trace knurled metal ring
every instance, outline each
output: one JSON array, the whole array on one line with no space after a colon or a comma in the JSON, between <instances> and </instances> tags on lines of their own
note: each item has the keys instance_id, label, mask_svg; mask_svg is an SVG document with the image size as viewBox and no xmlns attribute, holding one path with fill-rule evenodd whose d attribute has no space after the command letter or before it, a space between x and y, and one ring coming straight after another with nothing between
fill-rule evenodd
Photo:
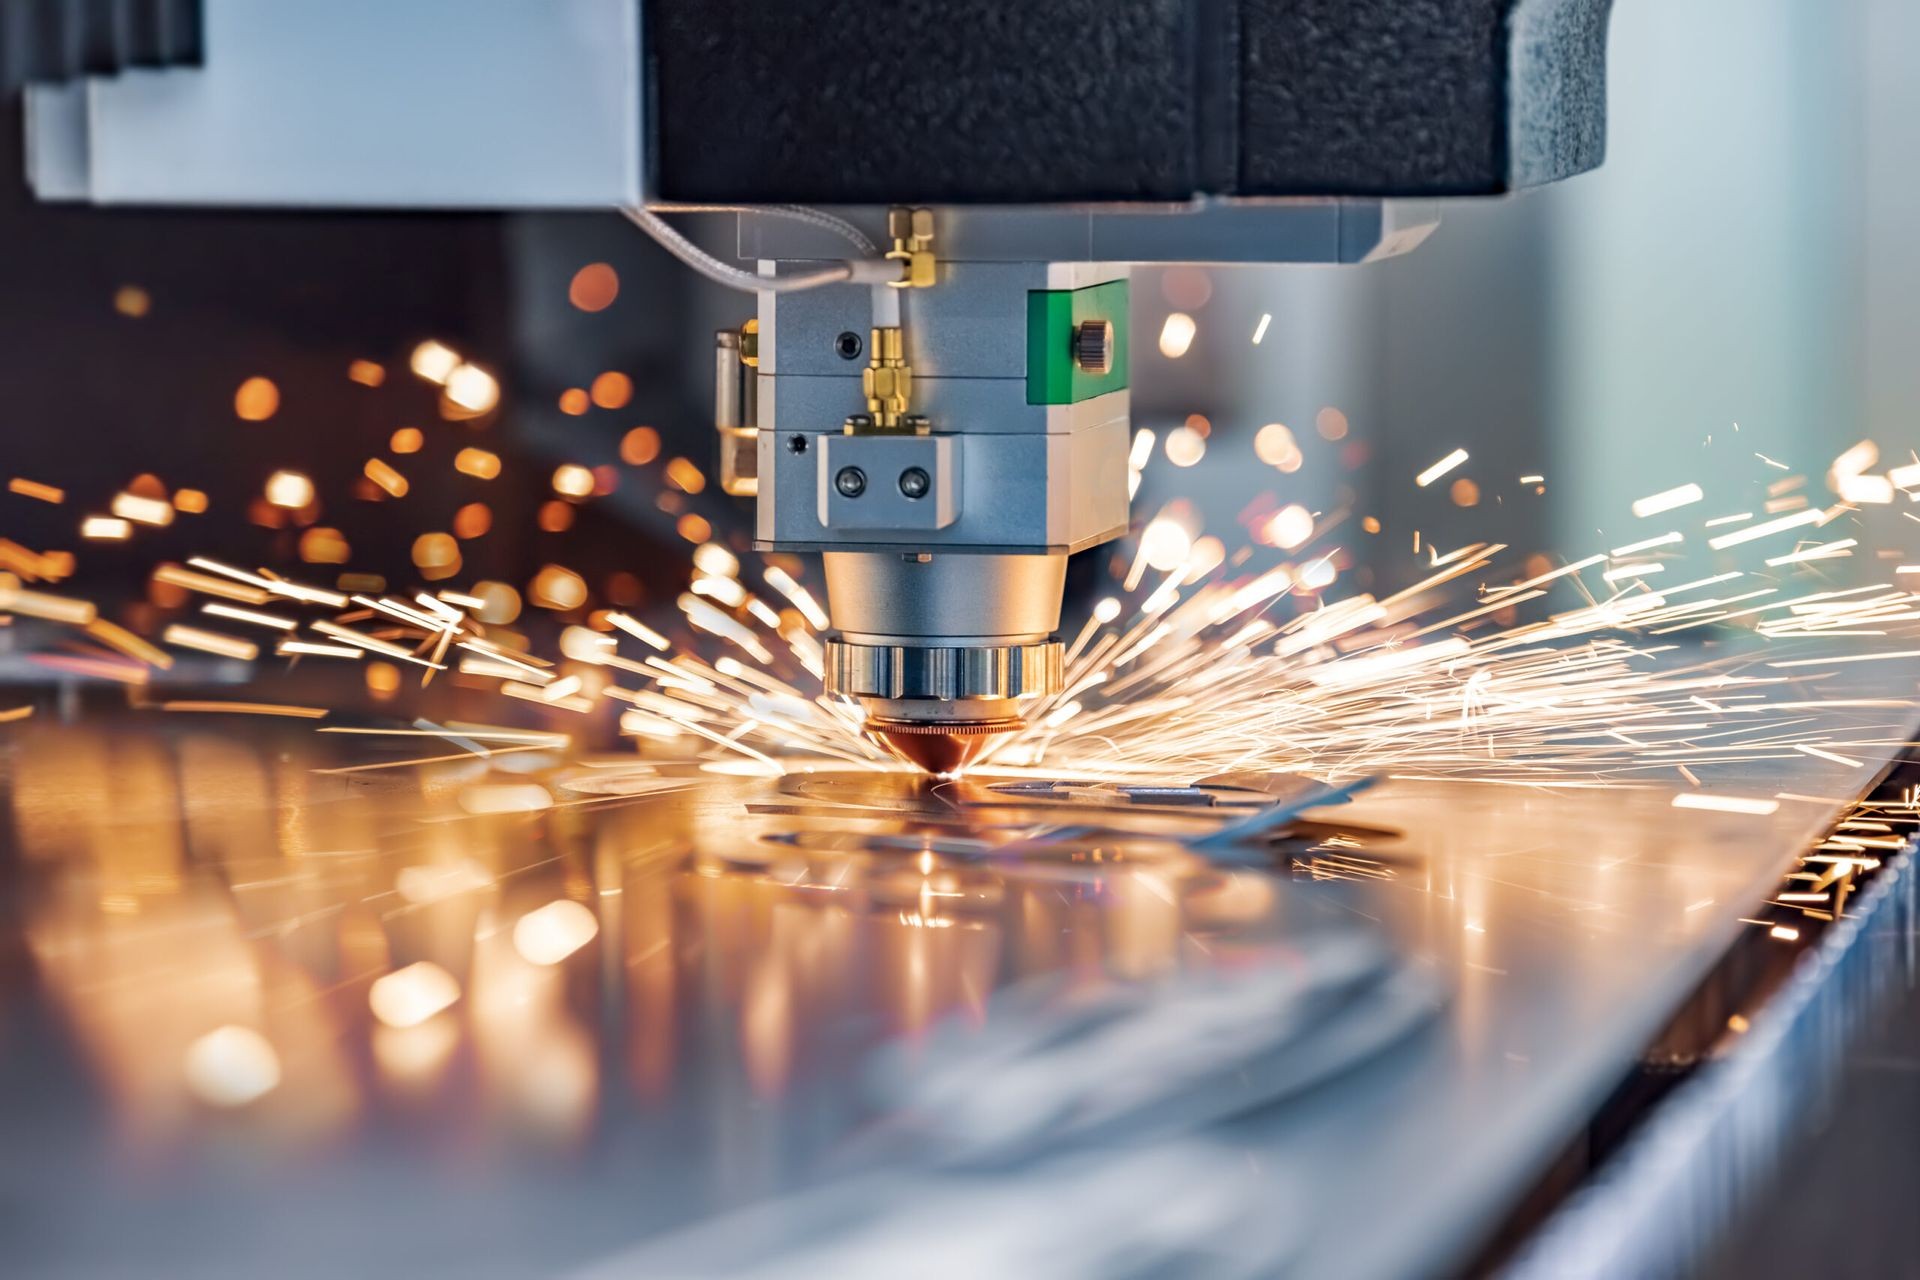
<instances>
[{"instance_id":1,"label":"knurled metal ring","mask_svg":"<svg viewBox=\"0 0 1920 1280\"><path fill-rule=\"evenodd\" d=\"M1063 655L1060 641L998 646L866 645L828 637L825 647L825 684L827 691L851 697L948 700L969 698L1002 699L1057 693L1062 686Z\"/></svg>"},{"instance_id":2,"label":"knurled metal ring","mask_svg":"<svg viewBox=\"0 0 1920 1280\"><path fill-rule=\"evenodd\" d=\"M1090 319L1077 324L1073 334L1073 358L1082 370L1090 374L1100 375L1108 372L1113 360L1115 340L1114 328L1111 322L1103 319Z\"/></svg>"}]
</instances>

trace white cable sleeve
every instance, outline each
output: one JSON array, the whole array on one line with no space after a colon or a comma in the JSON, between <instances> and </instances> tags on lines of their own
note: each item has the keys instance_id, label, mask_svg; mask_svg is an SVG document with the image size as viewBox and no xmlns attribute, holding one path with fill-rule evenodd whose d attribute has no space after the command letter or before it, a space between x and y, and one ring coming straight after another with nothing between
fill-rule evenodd
<instances>
[{"instance_id":1,"label":"white cable sleeve","mask_svg":"<svg viewBox=\"0 0 1920 1280\"><path fill-rule=\"evenodd\" d=\"M708 254L650 209L626 206L620 211L676 258L713 282L741 291L795 292L841 282L870 283L899 278L899 265L886 259L865 258L806 273L786 276L764 276L724 263Z\"/></svg>"},{"instance_id":2,"label":"white cable sleeve","mask_svg":"<svg viewBox=\"0 0 1920 1280\"><path fill-rule=\"evenodd\" d=\"M814 226L846 239L866 257L879 257L880 248L867 234L851 221L826 211L800 205L773 205L757 206L726 204L694 204L671 202L653 202L646 207L655 212L760 214L784 218Z\"/></svg>"}]
</instances>

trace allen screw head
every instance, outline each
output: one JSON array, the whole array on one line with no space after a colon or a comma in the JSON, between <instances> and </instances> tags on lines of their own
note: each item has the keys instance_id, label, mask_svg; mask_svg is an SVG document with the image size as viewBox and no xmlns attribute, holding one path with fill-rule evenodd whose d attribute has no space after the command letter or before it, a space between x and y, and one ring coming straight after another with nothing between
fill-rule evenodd
<instances>
[{"instance_id":1,"label":"allen screw head","mask_svg":"<svg viewBox=\"0 0 1920 1280\"><path fill-rule=\"evenodd\" d=\"M928 472L918 467L911 467L901 473L898 480L898 486L901 493L909 499L918 499L924 497L929 491L931 482Z\"/></svg>"},{"instance_id":2,"label":"allen screw head","mask_svg":"<svg viewBox=\"0 0 1920 1280\"><path fill-rule=\"evenodd\" d=\"M835 351L842 359L851 361L860 357L864 348L863 340L858 333L851 331L843 331L837 337L835 343Z\"/></svg>"},{"instance_id":3,"label":"allen screw head","mask_svg":"<svg viewBox=\"0 0 1920 1280\"><path fill-rule=\"evenodd\" d=\"M803 454L807 451L808 445L807 437L803 435L793 435L787 439L787 448L790 453L797 455Z\"/></svg>"},{"instance_id":4,"label":"allen screw head","mask_svg":"<svg viewBox=\"0 0 1920 1280\"><path fill-rule=\"evenodd\" d=\"M864 492L867 482L866 476L860 468L853 466L845 466L836 473L834 480L835 487L840 494L848 498L856 498Z\"/></svg>"}]
</instances>

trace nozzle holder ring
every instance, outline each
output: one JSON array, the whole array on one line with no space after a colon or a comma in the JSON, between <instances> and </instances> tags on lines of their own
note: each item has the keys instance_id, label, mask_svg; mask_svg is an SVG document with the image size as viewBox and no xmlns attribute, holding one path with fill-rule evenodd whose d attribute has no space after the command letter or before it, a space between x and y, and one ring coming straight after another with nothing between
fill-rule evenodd
<instances>
[{"instance_id":1,"label":"nozzle holder ring","mask_svg":"<svg viewBox=\"0 0 1920 1280\"><path fill-rule=\"evenodd\" d=\"M1063 678L1063 650L1058 640L1006 645L866 645L828 636L825 644L824 673L828 692L859 698L952 700L969 699L1015 699L1059 692Z\"/></svg>"}]
</instances>

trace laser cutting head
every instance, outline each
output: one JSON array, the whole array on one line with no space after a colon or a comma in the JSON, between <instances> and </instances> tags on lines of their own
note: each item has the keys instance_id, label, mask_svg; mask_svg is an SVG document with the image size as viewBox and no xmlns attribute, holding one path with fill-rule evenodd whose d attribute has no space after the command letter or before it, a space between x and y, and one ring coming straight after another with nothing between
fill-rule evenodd
<instances>
[{"instance_id":1,"label":"laser cutting head","mask_svg":"<svg viewBox=\"0 0 1920 1280\"><path fill-rule=\"evenodd\" d=\"M717 405L727 491L756 496L756 543L765 550L822 552L827 583L826 689L862 704L867 730L902 760L941 775L963 769L1025 723L1028 710L1062 688L1060 627L1067 556L1125 533L1130 501L1129 260L1355 258L1412 247L1430 224L1375 205L1335 242L1304 233L1312 208L1210 209L1162 216L1059 210L846 211L899 263L898 277L878 287L851 284L762 291L752 325L719 337ZM788 216L742 213L740 254L759 260L762 274L806 276L847 239ZM1092 225L1118 261L1088 260Z\"/></svg>"}]
</instances>

